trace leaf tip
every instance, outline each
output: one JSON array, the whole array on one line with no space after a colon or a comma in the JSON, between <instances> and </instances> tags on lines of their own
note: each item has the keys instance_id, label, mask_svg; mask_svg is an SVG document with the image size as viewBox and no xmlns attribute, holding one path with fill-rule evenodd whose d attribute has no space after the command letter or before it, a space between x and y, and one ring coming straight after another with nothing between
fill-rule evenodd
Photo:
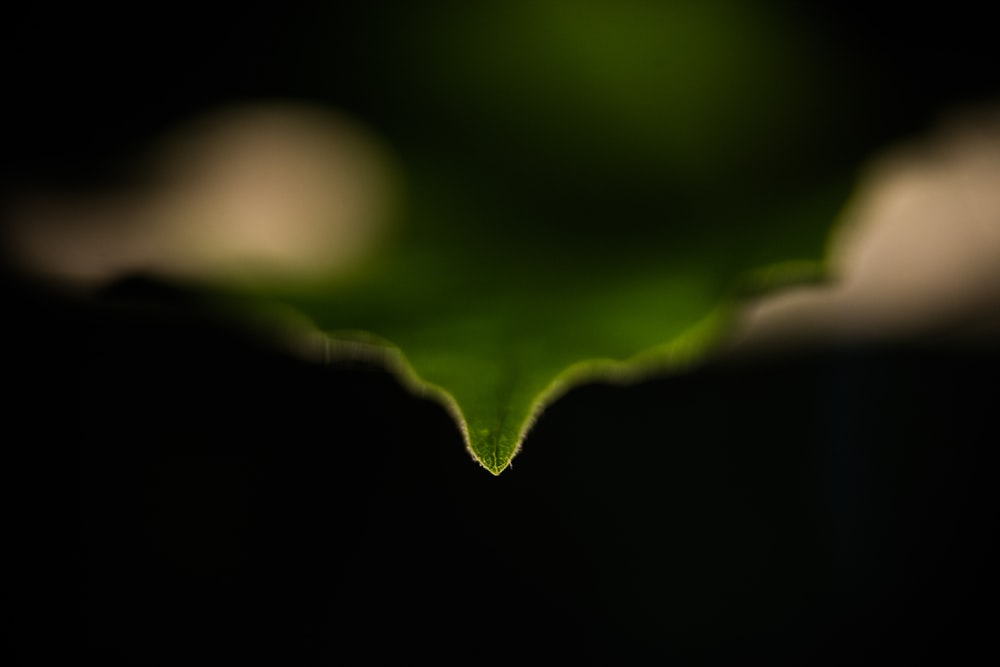
<instances>
[{"instance_id":1,"label":"leaf tip","mask_svg":"<svg viewBox=\"0 0 1000 667\"><path fill-rule=\"evenodd\" d=\"M504 456L494 452L490 453L485 456L482 456L473 451L473 456L477 462L494 476L499 476L505 470L510 467L511 460L512 456Z\"/></svg>"},{"instance_id":2,"label":"leaf tip","mask_svg":"<svg viewBox=\"0 0 1000 667\"><path fill-rule=\"evenodd\" d=\"M499 463L491 465L485 465L486 469L495 476L498 476L505 470L509 467L509 462L505 463Z\"/></svg>"}]
</instances>

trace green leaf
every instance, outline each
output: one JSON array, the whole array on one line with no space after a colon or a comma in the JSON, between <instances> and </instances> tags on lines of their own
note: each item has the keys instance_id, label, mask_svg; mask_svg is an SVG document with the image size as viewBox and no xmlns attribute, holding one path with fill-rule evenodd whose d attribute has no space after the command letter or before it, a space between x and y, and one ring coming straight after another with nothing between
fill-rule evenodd
<instances>
[{"instance_id":1,"label":"green leaf","mask_svg":"<svg viewBox=\"0 0 1000 667\"><path fill-rule=\"evenodd\" d=\"M734 3L538 2L395 4L390 11L358 19L354 54L367 84L349 89L345 103L382 134L395 150L405 189L397 210L398 236L360 271L318 284L259 289L255 297L291 305L327 334L336 355L376 354L415 389L428 392L451 410L475 459L496 475L509 465L541 410L569 388L589 379L623 380L693 362L720 339L739 291L820 272L823 243L850 184L843 176L820 168L809 143L829 119L829 99L820 94L806 41L775 17Z\"/></svg>"}]
</instances>

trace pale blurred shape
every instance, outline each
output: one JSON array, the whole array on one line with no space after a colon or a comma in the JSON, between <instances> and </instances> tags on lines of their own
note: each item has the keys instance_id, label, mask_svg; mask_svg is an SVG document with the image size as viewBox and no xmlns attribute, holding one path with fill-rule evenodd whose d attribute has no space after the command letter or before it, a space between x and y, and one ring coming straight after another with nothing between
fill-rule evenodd
<instances>
[{"instance_id":1,"label":"pale blurred shape","mask_svg":"<svg viewBox=\"0 0 1000 667\"><path fill-rule=\"evenodd\" d=\"M891 151L873 163L847 209L830 251L835 280L831 285L796 288L766 297L747 308L733 343L737 349L759 351L804 343L884 340L909 336L948 335L983 324L978 333L1000 339L1000 330L985 325L1000 312L1000 106L969 111L956 115L930 136Z\"/></svg>"},{"instance_id":2,"label":"pale blurred shape","mask_svg":"<svg viewBox=\"0 0 1000 667\"><path fill-rule=\"evenodd\" d=\"M127 273L138 272L202 282L249 282L317 279L349 271L371 255L385 235L393 193L390 161L371 135L341 116L314 108L284 104L243 107L216 113L160 141L151 158L152 184L141 191L100 195L72 202L52 196L25 201L17 208L8 243L16 261L30 271L55 280L85 286L103 283Z\"/></svg>"}]
</instances>

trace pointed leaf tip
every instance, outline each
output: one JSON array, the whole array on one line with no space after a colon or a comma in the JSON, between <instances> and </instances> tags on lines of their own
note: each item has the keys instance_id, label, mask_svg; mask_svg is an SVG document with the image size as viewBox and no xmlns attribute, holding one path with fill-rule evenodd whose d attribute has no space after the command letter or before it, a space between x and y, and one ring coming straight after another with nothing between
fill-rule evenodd
<instances>
[{"instance_id":1,"label":"pointed leaf tip","mask_svg":"<svg viewBox=\"0 0 1000 667\"><path fill-rule=\"evenodd\" d=\"M395 236L356 273L314 284L265 286L254 292L297 310L324 332L355 332L324 351L328 359L338 354L354 359L372 349L414 391L438 399L457 421L473 458L495 476L507 469L540 410L574 385L595 380L625 381L687 365L705 355L729 322L713 313L728 313L740 275L781 261L819 257L854 176L815 158L816 139L830 136L827 113L800 114L801 105L785 95L809 85L833 61L823 58L803 67L802 38L775 41L768 16L746 22L716 10L675 13L652 3L610 3L596 15L562 2L498 2L496 10L460 12L446 21L412 19L409 2L372 17L372 35L384 35L390 69L373 69L375 97L358 102L391 142L404 191L392 213ZM690 56L719 65L709 85L657 63L676 62L680 42L694 44ZM801 265L760 274L761 290L800 276ZM441 28L437 48L427 52L424 25ZM416 108L408 104L414 83L438 94L423 96ZM592 27L607 23L607 38L593 50ZM555 91L539 106L524 92ZM749 168L744 156L767 156L762 168ZM686 40L691 24L707 39ZM433 18L437 2L414 15ZM536 29L557 19L560 30ZM525 68L525 52L540 60ZM609 43L620 59L606 59ZM842 96L830 93L831 110ZM523 20L537 10L540 21Z\"/></svg>"},{"instance_id":2,"label":"pointed leaf tip","mask_svg":"<svg viewBox=\"0 0 1000 667\"><path fill-rule=\"evenodd\" d=\"M495 463L488 465L484 464L484 466L489 472L495 476L499 476L501 473L509 467L509 461L501 463L503 464Z\"/></svg>"}]
</instances>

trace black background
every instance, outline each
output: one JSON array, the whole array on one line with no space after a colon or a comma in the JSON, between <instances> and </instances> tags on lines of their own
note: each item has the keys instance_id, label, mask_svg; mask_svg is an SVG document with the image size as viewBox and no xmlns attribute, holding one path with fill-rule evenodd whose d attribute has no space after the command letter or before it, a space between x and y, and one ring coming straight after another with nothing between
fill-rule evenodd
<instances>
[{"instance_id":1,"label":"black background","mask_svg":"<svg viewBox=\"0 0 1000 667\"><path fill-rule=\"evenodd\" d=\"M450 418L436 404L412 397L380 370L359 366L326 368L298 361L219 321L192 295L137 278L108 289L96 302L81 303L5 273L4 363L8 509L13 632L22 664L42 664L56 654L113 665L234 664L327 664L431 659L510 663L539 656L590 662L731 663L755 658L774 663L883 663L892 658L930 665L994 649L996 490L996 346L936 346L923 341L826 349L744 363L718 363L629 387L595 385L579 388L546 411L511 469L496 479L471 461ZM337 104L342 94L300 63L310 52L301 35L325 10L246 4L233 8L153 3L127 9L93 4L4 9L4 184L10 194L41 185L83 191L116 183L150 134L202 108L235 100L290 96ZM877 71L887 89L877 94L861 142L879 145L924 126L944 107L997 94L987 22L951 2L945 14L921 15L916 8L814 9L841 43Z\"/></svg>"}]
</instances>

